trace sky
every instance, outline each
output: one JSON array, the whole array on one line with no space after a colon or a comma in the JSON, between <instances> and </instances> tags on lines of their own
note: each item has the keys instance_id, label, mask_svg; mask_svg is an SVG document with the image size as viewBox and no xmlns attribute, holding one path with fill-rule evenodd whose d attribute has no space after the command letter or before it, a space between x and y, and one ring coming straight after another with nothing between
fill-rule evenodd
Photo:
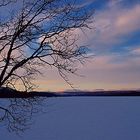
<instances>
[{"instance_id":1,"label":"sky","mask_svg":"<svg viewBox=\"0 0 140 140\"><path fill-rule=\"evenodd\" d=\"M95 13L93 18L93 22L89 25L94 29L90 30L86 30L84 34L81 32L76 32L80 37L78 41L79 45L88 45L92 58L86 62L83 66L79 66L78 72L77 72L79 76L71 75L68 76L70 81L76 89L83 90L91 90L89 91L100 89L111 90L115 90L124 89L122 90L131 89L139 89L140 81L140 38L139 40L140 32L140 1L138 0L90 0L86 1L82 0L81 3L87 5L91 8L95 9ZM54 69L48 69L44 72L44 76L38 79L36 82L39 86L37 90L56 91L71 90L71 88L59 75Z\"/></svg>"},{"instance_id":2,"label":"sky","mask_svg":"<svg viewBox=\"0 0 140 140\"><path fill-rule=\"evenodd\" d=\"M107 90L119 90L136 89L140 89L139 84L140 86L140 38L139 40L140 32L140 0L77 0L77 4L87 6L90 10L94 9L95 11L93 16L92 21L93 22L88 25L93 28L90 30L84 30L84 33L78 30L74 32L79 36L78 42L79 46L88 46L90 51L87 53L92 57L83 65L78 65L77 75L68 75L69 81L75 89L82 90L86 90L90 91L102 89ZM34 90L43 91L58 91L73 90L62 78L59 74L57 70L47 67L46 69L42 69L43 76L36 77L35 83L38 88ZM0 14L0 16L6 17L8 12L14 7L8 7L4 12ZM18 3L19 7L17 9L21 6Z\"/></svg>"}]
</instances>

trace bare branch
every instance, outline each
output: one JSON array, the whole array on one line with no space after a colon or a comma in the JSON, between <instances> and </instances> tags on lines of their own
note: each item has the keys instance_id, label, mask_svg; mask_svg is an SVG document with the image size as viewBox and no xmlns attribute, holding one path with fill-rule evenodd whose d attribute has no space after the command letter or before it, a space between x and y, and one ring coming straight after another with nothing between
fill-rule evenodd
<instances>
[{"instance_id":1,"label":"bare branch","mask_svg":"<svg viewBox=\"0 0 140 140\"><path fill-rule=\"evenodd\" d=\"M9 15L4 17L0 17L0 88L4 87L12 89L16 91L16 97L23 97L24 94L18 94L18 90L23 93L31 92L35 88L34 81L37 76L42 74L40 70L47 66L53 67L57 69L61 77L73 88L75 87L71 83L68 78L68 74L76 74L77 66L79 62L83 64L87 56L87 51L86 46L79 46L77 43L78 38L77 31L79 30L90 29L89 25L92 21L92 17L95 12L84 6L77 6L75 0L70 1L64 0L35 0L31 1L27 0L18 1L14 0L0 0L0 9L3 13L8 6L12 5L14 12L10 11ZM39 101L39 98L16 99L12 98L10 101L10 105L6 107L0 107L4 112L1 117L1 121L5 121L9 124L8 127L10 130L17 131L17 130L22 131L27 127L26 123L32 114L34 105ZM23 87L19 89L19 84ZM0 94L1 96L4 94Z\"/></svg>"}]
</instances>

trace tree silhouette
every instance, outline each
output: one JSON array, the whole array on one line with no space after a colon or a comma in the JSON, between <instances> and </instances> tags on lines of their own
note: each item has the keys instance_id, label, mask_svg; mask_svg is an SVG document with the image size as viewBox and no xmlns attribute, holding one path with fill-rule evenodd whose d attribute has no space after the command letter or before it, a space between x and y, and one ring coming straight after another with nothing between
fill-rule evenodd
<instances>
[{"instance_id":1,"label":"tree silhouette","mask_svg":"<svg viewBox=\"0 0 140 140\"><path fill-rule=\"evenodd\" d=\"M68 73L76 73L75 63L82 63L86 57L87 48L83 46L78 46L77 41L78 37L75 33L79 30L87 29L93 15L94 11L90 9L84 5L77 4L75 0L32 0L34 1L27 0L23 0L19 1L15 0L1 0L0 3L0 66L0 97L8 99L2 99L1 98L2 102L6 100L5 104L0 106L0 121L6 123L9 130L17 132L22 131L28 127L29 120L34 113L39 111L38 105L40 105L42 100L38 97L32 96L31 92L35 86L33 82L35 78L40 74L42 74L41 71L46 66L50 66L56 68L63 79L70 85L67 76ZM19 89L19 85L22 85L22 89Z\"/></svg>"},{"instance_id":2,"label":"tree silhouette","mask_svg":"<svg viewBox=\"0 0 140 140\"><path fill-rule=\"evenodd\" d=\"M86 55L86 48L82 46L78 46L76 43L77 38L74 34L77 29L89 28L88 25L93 14L94 13L84 6L76 5L76 3L71 1L63 0L36 0L32 1L24 0L20 3L13 1L6 2L4 7L12 5L13 4L17 11L4 20L1 18L0 25L0 83L0 87L4 86L12 88L17 89L17 85L23 85L24 91L31 91L35 85L32 82L36 76L41 73L40 69L44 68L44 66L49 66L57 68L58 72L65 81L69 83L67 77L66 73L75 73L76 69L74 65L77 61L82 63ZM21 8L17 8L18 5Z\"/></svg>"}]
</instances>

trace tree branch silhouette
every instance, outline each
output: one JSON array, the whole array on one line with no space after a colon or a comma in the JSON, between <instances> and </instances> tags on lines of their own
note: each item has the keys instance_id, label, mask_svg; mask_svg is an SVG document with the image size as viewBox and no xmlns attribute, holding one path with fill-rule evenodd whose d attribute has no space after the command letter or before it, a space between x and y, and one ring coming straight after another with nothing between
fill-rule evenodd
<instances>
[{"instance_id":1,"label":"tree branch silhouette","mask_svg":"<svg viewBox=\"0 0 140 140\"><path fill-rule=\"evenodd\" d=\"M34 81L38 75L42 74L41 69L44 69L45 66L53 67L57 69L61 77L71 86L72 86L66 74L70 73L74 74L78 68L74 67L79 63L83 63L87 56L87 49L83 46L79 46L77 42L78 38L77 31L85 29L90 29L89 24L91 21L94 11L86 6L82 6L77 4L75 0L68 1L66 0L36 0L32 1L26 0L19 1L15 0L0 0L0 13L2 13L0 19L0 98L7 98L6 102L7 106L0 106L1 113L0 114L0 118L1 122L5 122L9 130L16 132L22 131L28 127L28 123L32 115L34 108L36 110L41 102L39 96L32 96L33 93L31 91L35 88ZM19 89L19 85L22 85L22 89ZM7 9L10 9L10 12L8 13Z\"/></svg>"},{"instance_id":2,"label":"tree branch silhouette","mask_svg":"<svg viewBox=\"0 0 140 140\"><path fill-rule=\"evenodd\" d=\"M88 25L93 14L93 10L92 12L85 8L77 5L73 2L69 2L64 0L60 1L56 0L37 0L30 2L23 0L20 11L14 16L11 17L9 21L5 22L1 22L0 33L1 31L0 40L0 47L1 45L0 54L1 58L0 76L0 86L7 86L16 89L18 82L22 83L25 91L29 91L33 89L33 85L31 82L35 76L41 73L38 69L38 66L43 68L46 64L47 65L57 68L62 78L68 83L66 73L75 73L76 69L73 65L77 62L81 62L85 59L86 55L86 48L82 46L83 47L76 45L77 38L73 33L78 29L89 28Z\"/></svg>"}]
</instances>

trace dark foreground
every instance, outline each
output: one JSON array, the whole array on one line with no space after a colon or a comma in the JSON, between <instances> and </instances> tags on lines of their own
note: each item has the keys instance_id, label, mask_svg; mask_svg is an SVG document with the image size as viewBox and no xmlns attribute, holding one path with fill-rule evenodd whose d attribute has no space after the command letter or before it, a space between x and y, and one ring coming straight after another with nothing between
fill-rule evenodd
<instances>
[{"instance_id":1,"label":"dark foreground","mask_svg":"<svg viewBox=\"0 0 140 140\"><path fill-rule=\"evenodd\" d=\"M29 92L23 92L14 90L9 88L3 88L5 87L1 88L0 89L0 98L21 98L38 97L64 97L81 96L140 96L140 90L135 90L121 91L123 90L117 91L96 91L90 92L86 91L85 93L85 91L75 92L63 92L59 93L55 92L35 92L37 91Z\"/></svg>"}]
</instances>

